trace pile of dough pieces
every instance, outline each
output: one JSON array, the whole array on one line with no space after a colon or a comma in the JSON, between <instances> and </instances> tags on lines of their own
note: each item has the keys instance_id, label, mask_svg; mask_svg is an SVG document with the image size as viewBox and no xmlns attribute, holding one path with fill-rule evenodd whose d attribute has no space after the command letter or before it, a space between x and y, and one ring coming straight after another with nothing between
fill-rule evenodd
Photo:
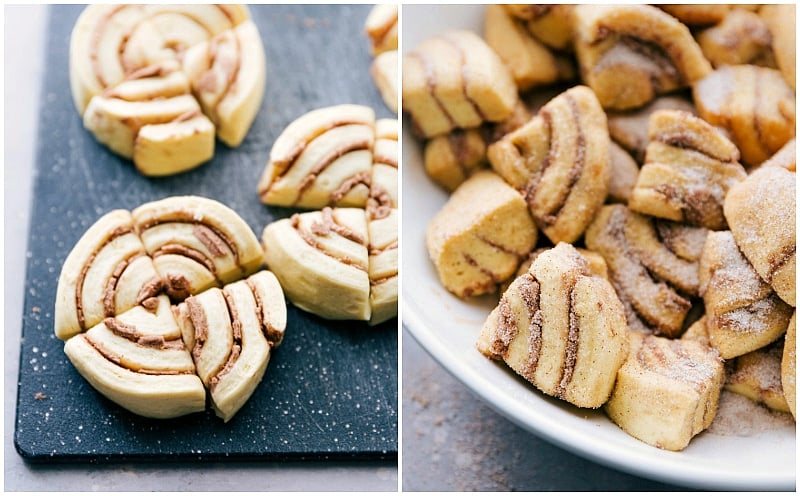
<instances>
[{"instance_id":1,"label":"pile of dough pieces","mask_svg":"<svg viewBox=\"0 0 800 496\"><path fill-rule=\"evenodd\" d=\"M84 125L98 141L119 155L132 160L137 170L146 176L162 176L183 172L206 162L213 157L216 137L230 147L236 147L243 141L260 107L264 95L266 78L266 60L262 41L245 5L91 5L84 10L73 29L70 44L70 83L75 106L83 118Z\"/></svg>"},{"instance_id":2,"label":"pile of dough pieces","mask_svg":"<svg viewBox=\"0 0 800 496\"><path fill-rule=\"evenodd\" d=\"M545 394L584 408L600 408L628 434L660 449L681 450L714 420L723 388L795 417L795 311L796 191L794 6L492 5L486 7L484 37L459 29L441 33L411 48L403 58L402 105L424 147L424 166L430 178L450 193L448 201L427 225L427 250L443 286L460 298L500 292L499 302L480 329L476 348L487 357L503 362Z\"/></svg>"}]
</instances>

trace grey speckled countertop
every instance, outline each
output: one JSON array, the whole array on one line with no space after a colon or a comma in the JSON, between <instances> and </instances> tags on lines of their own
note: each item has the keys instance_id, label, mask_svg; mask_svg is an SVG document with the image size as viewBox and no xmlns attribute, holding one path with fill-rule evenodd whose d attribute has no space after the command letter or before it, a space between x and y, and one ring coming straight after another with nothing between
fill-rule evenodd
<instances>
[{"instance_id":1,"label":"grey speckled countertop","mask_svg":"<svg viewBox=\"0 0 800 496\"><path fill-rule=\"evenodd\" d=\"M158 465L133 463L100 465L26 464L16 451L13 444L17 373L19 365L20 338L31 193L39 96L42 84L47 6L4 6L5 66L4 247L4 336L5 406L4 491L154 491L158 490L241 491L396 491L398 484L396 462L376 462L218 463Z\"/></svg>"}]
</instances>

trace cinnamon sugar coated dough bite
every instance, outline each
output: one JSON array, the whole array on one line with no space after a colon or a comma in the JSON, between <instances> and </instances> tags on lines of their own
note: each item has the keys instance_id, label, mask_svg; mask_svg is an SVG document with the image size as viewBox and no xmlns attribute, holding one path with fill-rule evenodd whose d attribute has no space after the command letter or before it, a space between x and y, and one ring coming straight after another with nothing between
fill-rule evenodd
<instances>
[{"instance_id":1,"label":"cinnamon sugar coated dough bite","mask_svg":"<svg viewBox=\"0 0 800 496\"><path fill-rule=\"evenodd\" d=\"M428 224L426 232L426 241L428 252L443 286L460 298L495 292L499 284L513 275L522 259L526 257L536 243L537 231L522 196L507 184L495 173L488 171L479 171L459 186L444 206Z\"/></svg>"},{"instance_id":2,"label":"cinnamon sugar coated dough bite","mask_svg":"<svg viewBox=\"0 0 800 496\"><path fill-rule=\"evenodd\" d=\"M55 336L65 341L65 353L81 375L104 396L135 414L153 418L171 418L205 410L207 390L217 415L227 423L248 400L264 376L271 349L280 344L286 327L286 310L283 292L274 275L261 269L262 250L254 233L233 210L211 199L186 196L167 198L141 205L132 212L117 209L101 217L76 243L61 270L55 313Z\"/></svg>"},{"instance_id":3,"label":"cinnamon sugar coated dough bite","mask_svg":"<svg viewBox=\"0 0 800 496\"><path fill-rule=\"evenodd\" d=\"M266 84L266 60L260 35L245 5L91 5L84 10L74 26L70 42L70 85L75 106L83 118L84 125L98 141L119 155L132 160L138 171L147 176L172 175L195 167L213 158L216 137L229 146L236 147L244 140L261 105Z\"/></svg>"},{"instance_id":4,"label":"cinnamon sugar coated dough bite","mask_svg":"<svg viewBox=\"0 0 800 496\"><path fill-rule=\"evenodd\" d=\"M482 32L444 31L432 34L403 54L402 107L423 156L424 178L438 185L447 202L423 221L432 278L475 312L487 301L496 304L473 334L477 351L529 381L532 393L560 399L580 408L598 408L626 433L656 448L680 452L710 426L709 436L732 435L731 417L742 418L728 408L713 428L721 395L740 399L763 414L747 419L768 431L767 416L791 422L786 412L795 413L796 158L795 5L597 5L506 4L484 6Z\"/></svg>"}]
</instances>

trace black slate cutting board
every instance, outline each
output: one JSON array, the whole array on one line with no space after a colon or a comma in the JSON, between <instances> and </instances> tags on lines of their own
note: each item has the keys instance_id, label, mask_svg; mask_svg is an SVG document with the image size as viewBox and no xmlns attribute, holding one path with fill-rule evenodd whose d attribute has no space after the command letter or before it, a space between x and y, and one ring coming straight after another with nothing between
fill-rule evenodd
<instances>
[{"instance_id":1,"label":"black slate cutting board","mask_svg":"<svg viewBox=\"0 0 800 496\"><path fill-rule=\"evenodd\" d=\"M370 53L363 27L370 5L262 5L249 8L265 44L267 59L267 89L262 107L243 145L233 150L218 142L214 160L195 170L168 178L151 179L138 175L131 163L112 154L86 132L71 100L68 75L69 35L83 6L50 6L45 76L39 125L27 267L14 445L22 456L31 461L136 461L339 459L397 459L397 318L376 327L353 321L329 322L289 305L286 337L272 357L264 379L246 405L226 424L210 411L170 420L153 420L135 416L102 397L79 375L63 353L63 343L53 335L53 311L57 281L63 261L82 233L102 215L114 208L132 209L143 203L173 195L193 194L213 198L235 209L259 236L267 223L292 214L293 210L268 207L259 202L255 187L274 140L289 122L311 109L342 103L371 105L379 117L395 117L383 103L369 76Z\"/></svg>"}]
</instances>

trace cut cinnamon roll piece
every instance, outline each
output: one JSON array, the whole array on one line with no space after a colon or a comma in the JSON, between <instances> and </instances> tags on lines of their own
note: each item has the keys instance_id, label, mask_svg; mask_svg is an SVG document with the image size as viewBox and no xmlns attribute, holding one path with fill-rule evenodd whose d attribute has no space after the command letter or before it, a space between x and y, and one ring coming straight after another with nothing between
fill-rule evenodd
<instances>
[{"instance_id":1,"label":"cut cinnamon roll piece","mask_svg":"<svg viewBox=\"0 0 800 496\"><path fill-rule=\"evenodd\" d=\"M726 229L727 225L723 212L725 196L732 186L747 177L745 170L738 162L739 153L735 145L713 127L701 119L680 111L661 110L651 114L649 126L649 143L644 164L639 174L628 204L631 210L657 217L704 227L714 230Z\"/></svg>"},{"instance_id":2,"label":"cut cinnamon roll piece","mask_svg":"<svg viewBox=\"0 0 800 496\"><path fill-rule=\"evenodd\" d=\"M638 109L623 111L611 111L607 112L608 127L610 138L629 152L639 165L643 164L645 160L646 149L649 142L648 128L651 115L659 110L680 110L696 116L697 112L691 101L684 97L672 95L665 95L656 98L645 106Z\"/></svg>"},{"instance_id":3,"label":"cut cinnamon roll piece","mask_svg":"<svg viewBox=\"0 0 800 496\"><path fill-rule=\"evenodd\" d=\"M794 312L791 319L786 332L784 344L784 349L781 361L781 383L783 392L792 416L796 419L796 312Z\"/></svg>"},{"instance_id":4,"label":"cut cinnamon roll piece","mask_svg":"<svg viewBox=\"0 0 800 496\"><path fill-rule=\"evenodd\" d=\"M562 399L580 407L597 408L606 402L613 388L617 373L627 354L627 333L624 311L611 286L606 279L590 275L588 262L570 245L560 242L555 248L545 251L535 259L528 272L514 280L486 321L477 342L478 350L488 357L503 361L544 393Z\"/></svg>"},{"instance_id":5,"label":"cut cinnamon roll piece","mask_svg":"<svg viewBox=\"0 0 800 496\"><path fill-rule=\"evenodd\" d=\"M757 13L741 9L734 9L724 16L721 22L697 34L697 41L705 56L715 68L724 65L752 64L775 68L775 62L772 50L772 37L765 21Z\"/></svg>"},{"instance_id":6,"label":"cut cinnamon roll piece","mask_svg":"<svg viewBox=\"0 0 800 496\"><path fill-rule=\"evenodd\" d=\"M182 331L197 366L197 374L209 391L215 413L227 423L249 399L264 376L270 357L271 349L279 344L285 331L286 319L286 309L282 290L273 274L267 271L261 271L244 280L228 284L221 289L213 288L189 298L175 309Z\"/></svg>"},{"instance_id":7,"label":"cut cinnamon roll piece","mask_svg":"<svg viewBox=\"0 0 800 496\"><path fill-rule=\"evenodd\" d=\"M215 286L220 286L250 275L260 267L262 262L262 250L257 238L245 221L230 208L214 200L196 196L176 196L144 204L133 210L132 215L135 228L153 262L157 272L163 277L167 292L173 300L181 300Z\"/></svg>"},{"instance_id":8,"label":"cut cinnamon roll piece","mask_svg":"<svg viewBox=\"0 0 800 496\"><path fill-rule=\"evenodd\" d=\"M542 107L537 115L526 124L505 136L488 148L487 155L492 168L513 187L523 192L536 224L552 242L574 242L581 236L606 198L609 185L608 149L609 139L605 114L591 90L583 86L576 86L557 96Z\"/></svg>"},{"instance_id":9,"label":"cut cinnamon roll piece","mask_svg":"<svg viewBox=\"0 0 800 496\"><path fill-rule=\"evenodd\" d=\"M98 141L116 153L133 161L138 171L148 176L161 176L189 170L211 159L214 151L214 126L202 113L195 99L186 93L173 96L157 97L147 100L125 100L129 93L157 91L157 87L162 85L154 81L164 77L157 75L150 78L130 81L121 84L117 90L91 99L84 114L84 127L92 133ZM129 88L135 85L148 86L141 90ZM172 90L167 86L164 93L169 94ZM167 80L164 85L172 84Z\"/></svg>"},{"instance_id":10,"label":"cut cinnamon roll piece","mask_svg":"<svg viewBox=\"0 0 800 496\"><path fill-rule=\"evenodd\" d=\"M398 8L397 4L376 4L370 11L365 21L364 30L369 38L371 43L371 50L373 55L376 56L384 52L398 49Z\"/></svg>"},{"instance_id":11,"label":"cut cinnamon roll piece","mask_svg":"<svg viewBox=\"0 0 800 496\"><path fill-rule=\"evenodd\" d=\"M369 325L376 325L397 316L399 280L398 273L398 225L399 211L393 207L385 214L380 211L380 215L376 217L375 212L367 211L367 225L369 240L369 247L368 272L370 283L370 293L369 298L371 311Z\"/></svg>"},{"instance_id":12,"label":"cut cinnamon roll piece","mask_svg":"<svg viewBox=\"0 0 800 496\"><path fill-rule=\"evenodd\" d=\"M748 166L757 166L776 152L795 135L795 95L778 70L751 65L722 66L693 85L694 100L700 116L711 125L721 127L729 133L731 140L739 149L742 161Z\"/></svg>"},{"instance_id":13,"label":"cut cinnamon roll piece","mask_svg":"<svg viewBox=\"0 0 800 496\"><path fill-rule=\"evenodd\" d=\"M716 416L720 394L725 377L724 366L716 351L702 344L689 340L676 340L650 335L645 335L634 331L629 333L630 350L627 359L619 370L613 392L604 408L610 419L630 435L646 443L659 448L674 451L684 450L694 436L707 428Z\"/></svg>"},{"instance_id":14,"label":"cut cinnamon roll piece","mask_svg":"<svg viewBox=\"0 0 800 496\"><path fill-rule=\"evenodd\" d=\"M740 356L763 347L779 338L787 328L793 309L779 298L768 284L761 280L753 267L741 253L729 231L709 232L699 266L699 281L707 317L707 327L710 343L724 359Z\"/></svg>"},{"instance_id":15,"label":"cut cinnamon roll piece","mask_svg":"<svg viewBox=\"0 0 800 496\"><path fill-rule=\"evenodd\" d=\"M794 91L796 88L796 4L777 4L775 5L763 5L759 10L759 14L767 24L771 37L771 45L776 64L787 83Z\"/></svg>"},{"instance_id":16,"label":"cut cinnamon roll piece","mask_svg":"<svg viewBox=\"0 0 800 496\"><path fill-rule=\"evenodd\" d=\"M222 142L231 147L239 146L247 134L258 111L264 95L266 80L266 61L263 47L257 27L250 19L240 24L188 49L182 57L182 66L192 84L192 89L205 113L216 126L216 134Z\"/></svg>"},{"instance_id":17,"label":"cut cinnamon roll piece","mask_svg":"<svg viewBox=\"0 0 800 496\"><path fill-rule=\"evenodd\" d=\"M399 205L398 185L399 147L398 139L399 123L397 119L380 119L376 122L375 131L375 140L373 148L373 162L371 174L369 196L366 205L367 210L371 212L373 217L382 217L389 214L390 209L397 209Z\"/></svg>"},{"instance_id":18,"label":"cut cinnamon roll piece","mask_svg":"<svg viewBox=\"0 0 800 496\"><path fill-rule=\"evenodd\" d=\"M753 266L758 275L774 289L778 296L791 306L795 307L796 279L796 178L794 173L780 167L762 167L751 174L743 181L734 186L727 194L724 205L724 213L736 243L742 253Z\"/></svg>"},{"instance_id":19,"label":"cut cinnamon roll piece","mask_svg":"<svg viewBox=\"0 0 800 496\"><path fill-rule=\"evenodd\" d=\"M778 412L791 413L781 385L781 363L784 352L784 342L780 340L770 345L735 358L729 362L730 371L724 385L724 389L744 396L757 403L763 404L770 409Z\"/></svg>"},{"instance_id":20,"label":"cut cinnamon roll piece","mask_svg":"<svg viewBox=\"0 0 800 496\"><path fill-rule=\"evenodd\" d=\"M512 15L526 22L527 29L535 38L551 48L562 51L571 51L574 31L572 16L573 5L533 4L508 4L503 7Z\"/></svg>"},{"instance_id":21,"label":"cut cinnamon roll piece","mask_svg":"<svg viewBox=\"0 0 800 496\"><path fill-rule=\"evenodd\" d=\"M587 248L601 254L607 262L610 279L625 307L628 326L633 330L673 337L680 336L684 320L691 306L690 295L697 295L699 283L697 273L702 244L696 241L707 234L706 229L681 226L662 221L656 222L651 218L633 212L623 205L616 204L603 207L587 230L585 240Z\"/></svg>"},{"instance_id":22,"label":"cut cinnamon roll piece","mask_svg":"<svg viewBox=\"0 0 800 496\"><path fill-rule=\"evenodd\" d=\"M517 89L511 72L496 53L477 35L468 31L454 30L426 39L403 57L402 86L402 107L410 116L415 132L425 138L447 133L456 128L475 128L485 122L499 122L510 116L518 99Z\"/></svg>"},{"instance_id":23,"label":"cut cinnamon roll piece","mask_svg":"<svg viewBox=\"0 0 800 496\"><path fill-rule=\"evenodd\" d=\"M671 16L655 7L644 5L582 5L574 7L575 31L575 50L585 83L595 92L603 108L621 110L640 107L658 96L688 86L709 74L711 67L686 26Z\"/></svg>"},{"instance_id":24,"label":"cut cinnamon roll piece","mask_svg":"<svg viewBox=\"0 0 800 496\"><path fill-rule=\"evenodd\" d=\"M288 299L297 307L324 318L339 320L369 320L371 315L367 218L364 210L356 208L326 208L322 210L301 213L268 224L263 231L262 240L265 264L277 277Z\"/></svg>"},{"instance_id":25,"label":"cut cinnamon roll piece","mask_svg":"<svg viewBox=\"0 0 800 496\"><path fill-rule=\"evenodd\" d=\"M59 339L67 339L100 323L104 319L127 311L161 293L163 283L134 228L130 212L123 210L113 210L100 218L84 233L69 253L62 267L57 286L54 319L54 332Z\"/></svg>"},{"instance_id":26,"label":"cut cinnamon roll piece","mask_svg":"<svg viewBox=\"0 0 800 496\"><path fill-rule=\"evenodd\" d=\"M270 157L258 185L258 192L262 202L271 205L310 208L321 208L327 206L364 206L369 194L369 183L373 160L372 148L375 141L375 114L371 108L359 105L339 105L310 111L298 118L286 127L276 140L270 152Z\"/></svg>"},{"instance_id":27,"label":"cut cinnamon roll piece","mask_svg":"<svg viewBox=\"0 0 800 496\"><path fill-rule=\"evenodd\" d=\"M426 242L428 253L437 271L438 277L446 289L461 298L495 292L499 284L511 276L536 243L537 231L523 198L517 191L504 182L502 178L490 171L478 171L456 189L447 202L428 224L426 232Z\"/></svg>"},{"instance_id":28,"label":"cut cinnamon roll piece","mask_svg":"<svg viewBox=\"0 0 800 496\"><path fill-rule=\"evenodd\" d=\"M511 71L519 91L523 92L535 87L550 84L560 80L571 79L576 73L569 59L554 53L545 45L536 39L521 22L509 13L503 5L487 5L484 20L484 37L488 45L496 52Z\"/></svg>"},{"instance_id":29,"label":"cut cinnamon roll piece","mask_svg":"<svg viewBox=\"0 0 800 496\"><path fill-rule=\"evenodd\" d=\"M97 390L107 398L133 413L152 418L172 418L205 410L205 388L195 373L195 365L181 338L181 332L173 318L168 298L163 294L146 307L137 306L114 317L109 317L86 332L69 338L65 344L64 351L79 373Z\"/></svg>"}]
</instances>

